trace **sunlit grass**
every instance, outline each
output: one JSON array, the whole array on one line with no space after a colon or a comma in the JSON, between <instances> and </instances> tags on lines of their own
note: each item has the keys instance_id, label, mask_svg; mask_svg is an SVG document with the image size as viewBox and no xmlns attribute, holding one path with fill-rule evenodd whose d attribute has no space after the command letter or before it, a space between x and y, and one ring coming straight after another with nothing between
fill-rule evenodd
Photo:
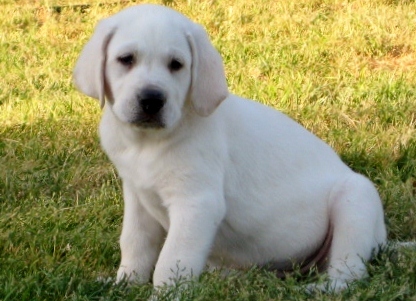
<instances>
[{"instance_id":1,"label":"sunlit grass","mask_svg":"<svg viewBox=\"0 0 416 301\"><path fill-rule=\"evenodd\" d=\"M120 259L118 243L123 207L119 181L113 168L100 150L96 128L101 114L97 102L78 93L72 85L71 73L75 60L98 20L120 10L133 1L58 1L0 0L2 12L0 46L0 300L145 300L151 293L151 285L129 288L96 282L97 277L114 277ZM415 240L416 229L416 2L399 0L355 1L304 0L294 1L190 1L163 1L206 27L213 42L223 56L230 90L245 97L254 99L283 111L333 146L348 165L371 178L378 188L384 204L390 239ZM204 274L200 282L182 296L184 300L302 300L308 297L296 288L311 279L290 278L283 281L264 271L255 270L225 279L216 274ZM384 254L369 266L371 278L358 283L350 290L336 296L317 294L315 300L413 300L416 289L415 252L405 252L401 258Z\"/></svg>"}]
</instances>

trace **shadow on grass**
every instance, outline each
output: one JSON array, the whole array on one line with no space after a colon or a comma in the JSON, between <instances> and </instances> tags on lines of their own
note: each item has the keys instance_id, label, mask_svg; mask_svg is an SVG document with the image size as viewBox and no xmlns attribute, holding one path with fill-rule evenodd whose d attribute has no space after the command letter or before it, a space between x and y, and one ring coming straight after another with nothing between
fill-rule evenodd
<instances>
[{"instance_id":1,"label":"shadow on grass","mask_svg":"<svg viewBox=\"0 0 416 301\"><path fill-rule=\"evenodd\" d=\"M0 292L0 299L39 300L69 298L80 300L98 300L104 298L108 300L146 300L151 292L150 285L137 287L127 290L123 287L96 282L97 270L113 276L119 263L118 232L122 211L116 202L108 202L108 198L121 198L120 184L111 165L99 147L95 124L78 123L71 120L41 120L36 123L15 125L1 129L0 154L0 163L3 167L0 171L0 203L2 210L1 227L3 232L0 242L0 283L4 284ZM241 277L222 280L210 275L203 275L201 285L195 287L190 294L202 300L236 299L253 300L260 294L265 301L268 297L302 299L306 296L301 294L295 295L294 287L299 284L298 279L289 279L283 282L258 270ZM386 155L351 152L346 151L341 154L342 159L353 169L368 176L379 185L391 174L401 183L415 181L416 161L416 141L414 140L401 148L395 159ZM402 220L408 215L409 199L395 199L394 195L383 191L389 198L386 205L390 208L389 219L394 238L406 226L409 230L405 237L411 237L412 225ZM404 268L400 266L401 262L393 262L390 270L386 270L386 263L383 259L380 265L369 270L373 276L391 282L389 275L400 278Z\"/></svg>"},{"instance_id":2,"label":"shadow on grass","mask_svg":"<svg viewBox=\"0 0 416 301\"><path fill-rule=\"evenodd\" d=\"M380 180L380 175L385 174L386 170L389 170L403 182L413 179L416 190L416 140L412 140L405 145L401 145L397 155L393 157L391 153L377 153L371 154L364 151L356 152L347 152L349 151L342 152L340 156L343 161L355 171L367 176L377 184Z\"/></svg>"},{"instance_id":3,"label":"shadow on grass","mask_svg":"<svg viewBox=\"0 0 416 301\"><path fill-rule=\"evenodd\" d=\"M36 123L28 124L20 124L1 129L0 134L0 161L2 168L0 172L0 203L12 202L15 206L24 200L33 200L61 196L61 201L78 199L90 196L104 184L110 182L117 188L119 183L112 167L101 150L96 129L98 125L82 124L69 120L41 120Z\"/></svg>"}]
</instances>

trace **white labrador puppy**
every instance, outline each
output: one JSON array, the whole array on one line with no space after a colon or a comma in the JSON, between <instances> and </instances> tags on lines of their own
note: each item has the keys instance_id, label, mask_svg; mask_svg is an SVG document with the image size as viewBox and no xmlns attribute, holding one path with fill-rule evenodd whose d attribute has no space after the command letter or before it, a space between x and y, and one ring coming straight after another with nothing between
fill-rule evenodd
<instances>
[{"instance_id":1,"label":"white labrador puppy","mask_svg":"<svg viewBox=\"0 0 416 301\"><path fill-rule=\"evenodd\" d=\"M387 241L381 200L372 183L346 166L329 146L282 113L255 102L228 93L221 57L210 42L204 29L172 9L155 5L139 5L127 9L99 23L91 39L85 46L75 67L74 75L76 86L87 95L98 99L105 108L100 127L102 146L117 169L122 180L125 205L123 227L120 241L122 257L117 279L147 282L153 272L153 285L160 286L184 277L198 276L206 266L242 269L255 265L275 269L279 274L289 272L295 262L303 271L314 265L327 270L330 289L341 290L351 281L366 276L365 262Z\"/></svg>"}]
</instances>

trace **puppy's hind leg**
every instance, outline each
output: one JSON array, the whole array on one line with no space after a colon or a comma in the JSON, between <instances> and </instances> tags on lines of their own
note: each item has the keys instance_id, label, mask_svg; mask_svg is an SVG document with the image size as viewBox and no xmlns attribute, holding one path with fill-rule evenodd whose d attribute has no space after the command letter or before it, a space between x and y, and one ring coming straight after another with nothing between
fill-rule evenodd
<instances>
[{"instance_id":1,"label":"puppy's hind leg","mask_svg":"<svg viewBox=\"0 0 416 301\"><path fill-rule=\"evenodd\" d=\"M337 182L331 193L329 202L330 210L330 219L333 229L333 239L330 252L327 272L329 277L329 283L318 288L318 289L336 292L346 288L351 281L365 277L367 274L365 262L370 259L374 252L378 251L380 247L386 243L386 231L384 221L384 216L381 202L378 194L372 183L366 178L358 174L354 173Z\"/></svg>"}]
</instances>

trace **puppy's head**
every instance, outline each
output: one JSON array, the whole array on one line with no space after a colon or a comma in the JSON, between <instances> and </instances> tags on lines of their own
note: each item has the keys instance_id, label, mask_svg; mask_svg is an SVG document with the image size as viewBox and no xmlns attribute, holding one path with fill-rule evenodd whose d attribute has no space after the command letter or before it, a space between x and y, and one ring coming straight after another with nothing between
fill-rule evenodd
<instances>
[{"instance_id":1,"label":"puppy's head","mask_svg":"<svg viewBox=\"0 0 416 301\"><path fill-rule=\"evenodd\" d=\"M198 115L209 116L228 95L228 91L221 57L210 42L204 29L177 12L166 7L154 5L139 5L128 8L113 16L103 20L98 24L92 37L85 46L77 62L74 72L75 83L79 90L89 96L99 99L102 107L107 102L117 118L122 122L142 129L149 128L173 128L191 106Z\"/></svg>"}]
</instances>

